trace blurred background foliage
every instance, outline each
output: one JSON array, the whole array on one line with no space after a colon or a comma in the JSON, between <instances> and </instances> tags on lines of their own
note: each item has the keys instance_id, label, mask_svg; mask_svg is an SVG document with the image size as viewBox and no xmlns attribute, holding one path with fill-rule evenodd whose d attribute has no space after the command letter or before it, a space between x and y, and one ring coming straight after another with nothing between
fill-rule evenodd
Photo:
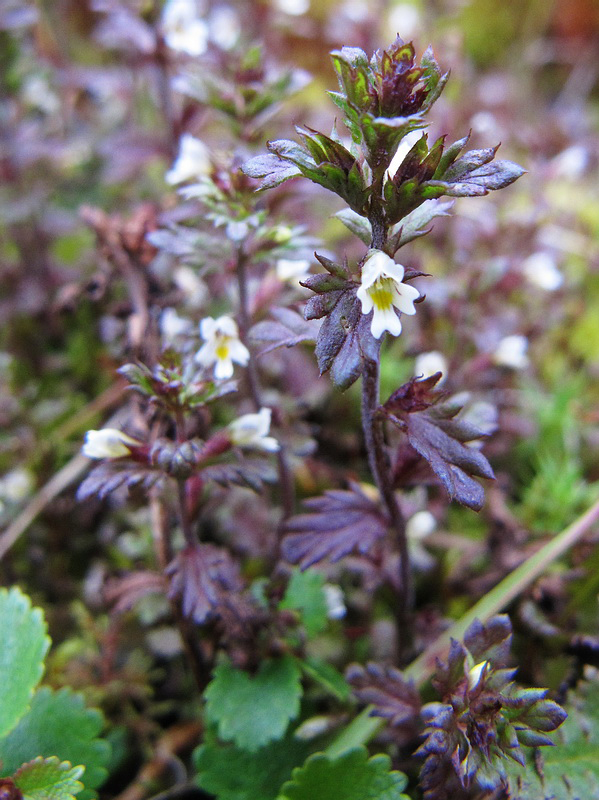
<instances>
[{"instance_id":1,"label":"blurred background foliage","mask_svg":"<svg viewBox=\"0 0 599 800\"><path fill-rule=\"evenodd\" d=\"M109 265L81 208L92 206L129 221L145 213L140 235L190 218L165 176L177 153L181 134L189 130L208 144L218 161L235 151L240 159L263 150L266 139L291 135L294 122L329 131L335 110L324 93L336 85L327 52L348 44L371 50L389 44L398 33L421 53L429 43L452 77L432 116L431 138L447 132L452 141L470 129L476 148L502 143L501 154L525 166L529 173L510 189L471 203L457 201L452 218L437 221L432 235L407 247L402 262L435 276L426 284L427 301L399 339L385 345L382 380L386 395L414 373L416 356L438 350L447 361L446 391L470 391L493 436L484 446L498 476L481 516L449 505L440 492L416 490L406 496L406 511L432 510L437 526L422 554L436 564L425 568L417 592L430 605L439 599L450 616L491 585L541 538L558 532L597 497L599 484L599 6L595 0L441 0L395 3L382 0L264 0L257 2L205 0L206 46L198 61L155 49L162 4L145 0L0 0L0 520L6 531L36 494L79 450L84 430L101 425L123 397L115 374L128 352L122 341L131 309L126 277ZM166 602L140 603L134 616L112 616L100 590L107 573L144 566L152 551L147 509L106 511L97 504L76 504L72 487L48 504L0 564L3 583L19 582L47 610L52 638L58 645L49 660L48 681L87 691L117 725L125 723L139 734L140 750L175 713L174 701L186 695L186 684L173 665ZM193 70L200 84L210 75L233 100L250 46L261 43L268 64L305 69L312 79L257 129L223 123L223 111L171 88L174 77ZM318 458L296 466L300 495L318 494L348 473L366 479L355 388L340 396L310 373L309 424L318 441ZM357 258L363 253L335 218L329 195L312 185L292 182L269 199L271 216L282 224L300 224L329 251ZM596 625L596 570L582 571L586 559L597 560L588 542L572 555L573 594L547 580L537 592L543 609L563 625L578 608L573 623L589 631ZM149 248L150 282L162 308L185 298L169 272L178 259ZM353 657L386 649L375 609L369 626L353 639ZM363 588L349 584L356 617L369 601ZM544 670L534 659L524 671ZM533 677L541 686L552 677Z\"/></svg>"}]
</instances>

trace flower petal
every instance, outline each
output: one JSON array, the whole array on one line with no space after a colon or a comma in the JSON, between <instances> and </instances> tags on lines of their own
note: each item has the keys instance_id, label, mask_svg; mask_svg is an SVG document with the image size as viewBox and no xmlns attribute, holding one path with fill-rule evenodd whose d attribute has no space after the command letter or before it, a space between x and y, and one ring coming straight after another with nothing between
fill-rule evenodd
<instances>
[{"instance_id":1,"label":"flower petal","mask_svg":"<svg viewBox=\"0 0 599 800\"><path fill-rule=\"evenodd\" d=\"M420 297L419 291L414 287L408 284L403 283L399 284L395 284L393 294L393 304L402 312L409 315L413 315L417 312L414 306L414 301Z\"/></svg>"},{"instance_id":2,"label":"flower petal","mask_svg":"<svg viewBox=\"0 0 599 800\"><path fill-rule=\"evenodd\" d=\"M376 339L379 339L385 331L395 336L400 335L402 328L401 322L394 309L379 309L375 308L371 325L371 332Z\"/></svg>"}]
</instances>

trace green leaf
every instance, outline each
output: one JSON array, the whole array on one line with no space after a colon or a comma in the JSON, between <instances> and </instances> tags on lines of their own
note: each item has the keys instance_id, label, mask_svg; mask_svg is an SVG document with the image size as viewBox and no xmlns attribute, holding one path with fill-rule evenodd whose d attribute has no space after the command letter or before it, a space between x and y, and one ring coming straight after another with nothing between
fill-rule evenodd
<instances>
[{"instance_id":1,"label":"green leaf","mask_svg":"<svg viewBox=\"0 0 599 800\"><path fill-rule=\"evenodd\" d=\"M349 208L345 208L337 212L334 216L342 222L350 232L357 236L365 245L370 246L372 239L372 230L370 222L365 218Z\"/></svg>"},{"instance_id":2,"label":"green leaf","mask_svg":"<svg viewBox=\"0 0 599 800\"><path fill-rule=\"evenodd\" d=\"M271 741L282 738L290 720L296 717L299 712L301 695L300 668L291 656L284 656L279 659L268 660L262 663L256 675L252 676L225 663L216 668L213 679L205 691L207 721L217 724L219 737L226 741L233 741L238 747L253 752Z\"/></svg>"},{"instance_id":3,"label":"green leaf","mask_svg":"<svg viewBox=\"0 0 599 800\"><path fill-rule=\"evenodd\" d=\"M303 763L313 747L312 743L299 740L290 733L284 739L269 744L255 752L239 749L233 746L219 747L213 744L205 744L194 751L194 763L198 772L197 782L202 789L216 796L220 800L275 800L282 784L289 779L293 768Z\"/></svg>"},{"instance_id":4,"label":"green leaf","mask_svg":"<svg viewBox=\"0 0 599 800\"><path fill-rule=\"evenodd\" d=\"M27 710L34 690L43 673L43 661L51 641L46 634L46 626L41 609L32 607L29 599L16 586L9 591L5 589L0 589L0 640L2 644L0 651L0 736L4 735L12 729Z\"/></svg>"},{"instance_id":5,"label":"green leaf","mask_svg":"<svg viewBox=\"0 0 599 800\"><path fill-rule=\"evenodd\" d=\"M37 756L48 757L55 755L62 760L85 765L85 788L78 800L88 800L97 795L93 790L105 780L107 773L106 767L110 757L110 746L106 741L98 738L103 726L103 718L99 711L87 708L81 695L66 689L55 692L44 686L34 696L30 709L11 733L0 742L0 760L2 764L1 775L11 775L22 764Z\"/></svg>"},{"instance_id":6,"label":"green leaf","mask_svg":"<svg viewBox=\"0 0 599 800\"><path fill-rule=\"evenodd\" d=\"M14 782L23 794L25 800L70 800L84 789L83 784L79 779L85 771L85 767L81 766L73 767L69 761L61 761L56 757L43 758L40 756L22 766L14 775Z\"/></svg>"},{"instance_id":7,"label":"green leaf","mask_svg":"<svg viewBox=\"0 0 599 800\"><path fill-rule=\"evenodd\" d=\"M310 638L325 629L327 622L327 607L324 589L324 577L313 570L301 571L296 569L293 572L284 596L279 605L280 609L296 610L300 612L302 622L307 634Z\"/></svg>"},{"instance_id":8,"label":"green leaf","mask_svg":"<svg viewBox=\"0 0 599 800\"><path fill-rule=\"evenodd\" d=\"M345 702L350 697L350 686L342 675L329 663L313 657L309 657L300 662L302 669L306 675L319 684L323 688L338 699Z\"/></svg>"},{"instance_id":9,"label":"green leaf","mask_svg":"<svg viewBox=\"0 0 599 800\"><path fill-rule=\"evenodd\" d=\"M320 753L310 756L303 766L293 771L292 780L283 786L278 800L409 800L406 795L400 793L406 786L407 780L403 773L389 770L390 758L385 755L378 755L369 759L366 749L361 747L350 751L333 760Z\"/></svg>"},{"instance_id":10,"label":"green leaf","mask_svg":"<svg viewBox=\"0 0 599 800\"><path fill-rule=\"evenodd\" d=\"M528 753L525 770L511 764L508 769L511 800L588 800L599 796L599 681L582 686L566 707L569 717L551 738L557 746L550 748L544 748L535 755Z\"/></svg>"}]
</instances>

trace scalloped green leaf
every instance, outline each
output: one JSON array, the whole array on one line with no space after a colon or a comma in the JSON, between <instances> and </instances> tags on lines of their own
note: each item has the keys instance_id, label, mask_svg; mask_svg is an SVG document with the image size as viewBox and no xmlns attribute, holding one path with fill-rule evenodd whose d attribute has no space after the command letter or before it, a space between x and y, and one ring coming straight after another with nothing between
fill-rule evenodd
<instances>
[{"instance_id":1,"label":"scalloped green leaf","mask_svg":"<svg viewBox=\"0 0 599 800\"><path fill-rule=\"evenodd\" d=\"M344 800L409 800L408 796L401 793L407 783L407 778L402 772L390 771L390 757L381 754L368 759L368 752L363 746L345 753L334 760L321 753L310 756L302 767L293 769L292 780L283 785L278 800Z\"/></svg>"},{"instance_id":2,"label":"scalloped green leaf","mask_svg":"<svg viewBox=\"0 0 599 800\"><path fill-rule=\"evenodd\" d=\"M9 590L0 589L0 639L2 643L0 650L0 736L4 735L12 729L27 710L35 688L41 679L44 668L43 661L50 644L42 609L32 607L30 599L16 587Z\"/></svg>"},{"instance_id":3,"label":"scalloped green leaf","mask_svg":"<svg viewBox=\"0 0 599 800\"><path fill-rule=\"evenodd\" d=\"M219 737L225 741L233 741L239 748L253 752L270 742L282 738L290 721L298 715L302 690L300 679L300 668L291 656L264 661L254 677L228 664L222 664L216 668L213 679L205 691L207 721L217 724Z\"/></svg>"},{"instance_id":4,"label":"scalloped green leaf","mask_svg":"<svg viewBox=\"0 0 599 800\"><path fill-rule=\"evenodd\" d=\"M232 745L223 747L211 743L202 745L195 750L193 760L198 773L197 783L205 791L215 795L220 800L275 800L282 784L289 779L293 768L303 763L314 747L312 743L299 740L290 732L284 739L269 744L255 752L240 749Z\"/></svg>"},{"instance_id":5,"label":"scalloped green leaf","mask_svg":"<svg viewBox=\"0 0 599 800\"><path fill-rule=\"evenodd\" d=\"M43 758L40 756L23 765L14 775L14 782L23 794L24 800L71 800L84 789L83 783L78 779L84 774L85 766L77 766L73 767L69 761L61 761L56 757Z\"/></svg>"},{"instance_id":6,"label":"scalloped green leaf","mask_svg":"<svg viewBox=\"0 0 599 800\"><path fill-rule=\"evenodd\" d=\"M11 775L24 763L38 756L47 757L56 756L61 760L67 760L75 764L83 764L86 768L83 792L79 796L79 800L89 800L96 796L95 790L107 777L106 767L110 758L110 744L99 737L104 724L103 718L99 710L86 708L83 696L66 689L55 692L44 686L34 696L29 710L7 737L0 741L0 760L2 764L1 775Z\"/></svg>"},{"instance_id":7,"label":"scalloped green leaf","mask_svg":"<svg viewBox=\"0 0 599 800\"><path fill-rule=\"evenodd\" d=\"M279 609L297 610L300 614L302 623L309 637L313 636L324 630L327 624L327 607L324 589L324 577L313 570L302 571L295 569L292 574L284 596L279 605Z\"/></svg>"}]
</instances>

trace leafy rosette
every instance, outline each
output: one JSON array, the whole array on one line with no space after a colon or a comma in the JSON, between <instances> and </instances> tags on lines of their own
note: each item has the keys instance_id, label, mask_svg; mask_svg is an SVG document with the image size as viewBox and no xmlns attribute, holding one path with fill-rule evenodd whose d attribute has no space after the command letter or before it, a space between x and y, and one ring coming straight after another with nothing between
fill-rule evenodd
<instances>
[{"instance_id":1,"label":"leafy rosette","mask_svg":"<svg viewBox=\"0 0 599 800\"><path fill-rule=\"evenodd\" d=\"M476 620L465 633L464 644L452 640L447 663L440 663L433 684L441 696L441 702L430 703L423 707L422 715L426 725L425 740L418 753L426 758L421 771L421 782L425 800L448 800L459 787L477 786L485 791L507 786L506 764L510 759L524 766L525 760L522 746L542 746L554 744L547 734L559 727L567 715L559 705L548 698L548 689L520 688L513 681L516 670L506 667L511 641L511 624L507 616L500 615L491 619L486 626Z\"/></svg>"}]
</instances>

